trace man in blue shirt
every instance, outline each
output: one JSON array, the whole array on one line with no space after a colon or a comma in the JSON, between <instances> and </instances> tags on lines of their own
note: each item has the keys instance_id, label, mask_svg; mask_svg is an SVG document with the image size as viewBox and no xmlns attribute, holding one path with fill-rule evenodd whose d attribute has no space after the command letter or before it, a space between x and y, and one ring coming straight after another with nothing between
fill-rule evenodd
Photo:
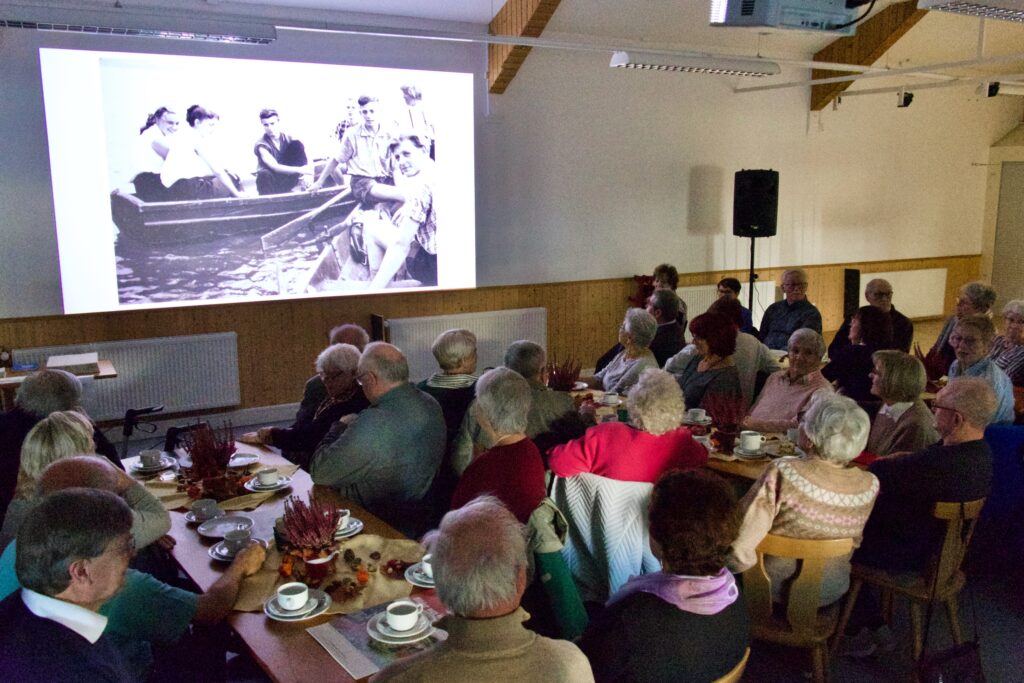
<instances>
[{"instance_id":1,"label":"man in blue shirt","mask_svg":"<svg viewBox=\"0 0 1024 683\"><path fill-rule=\"evenodd\" d=\"M771 349L786 350L790 335L798 329L808 328L822 334L822 318L817 308L807 300L808 277L803 269L789 269L783 273L781 285L785 298L770 305L762 317L760 335L762 342Z\"/></svg>"}]
</instances>

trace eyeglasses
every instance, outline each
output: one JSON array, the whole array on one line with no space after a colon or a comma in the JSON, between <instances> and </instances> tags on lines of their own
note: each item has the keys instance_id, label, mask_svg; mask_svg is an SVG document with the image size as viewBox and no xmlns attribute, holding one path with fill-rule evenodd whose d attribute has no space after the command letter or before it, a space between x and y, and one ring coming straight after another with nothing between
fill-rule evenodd
<instances>
[{"instance_id":1,"label":"eyeglasses","mask_svg":"<svg viewBox=\"0 0 1024 683\"><path fill-rule=\"evenodd\" d=\"M869 294L870 297L877 298L892 298L893 294L893 291L874 291Z\"/></svg>"},{"instance_id":2,"label":"eyeglasses","mask_svg":"<svg viewBox=\"0 0 1024 683\"><path fill-rule=\"evenodd\" d=\"M782 282L782 288L797 289L805 289L809 286L807 280L802 282Z\"/></svg>"},{"instance_id":3,"label":"eyeglasses","mask_svg":"<svg viewBox=\"0 0 1024 683\"><path fill-rule=\"evenodd\" d=\"M323 380L329 380L346 374L345 371L339 371L331 372L319 371L318 376Z\"/></svg>"},{"instance_id":4,"label":"eyeglasses","mask_svg":"<svg viewBox=\"0 0 1024 683\"><path fill-rule=\"evenodd\" d=\"M934 401L931 406L931 410L934 412L938 410L947 410L959 414L960 412L958 409L952 406L941 404L936 401Z\"/></svg>"},{"instance_id":5,"label":"eyeglasses","mask_svg":"<svg viewBox=\"0 0 1024 683\"><path fill-rule=\"evenodd\" d=\"M952 346L955 346L961 343L965 344L969 347L973 347L981 343L981 339L974 337L966 337L954 334L950 336L949 341Z\"/></svg>"},{"instance_id":6,"label":"eyeglasses","mask_svg":"<svg viewBox=\"0 0 1024 683\"><path fill-rule=\"evenodd\" d=\"M360 386L364 386L364 378L369 377L367 376L372 376L372 372L367 371L362 373L357 374L355 380Z\"/></svg>"}]
</instances>

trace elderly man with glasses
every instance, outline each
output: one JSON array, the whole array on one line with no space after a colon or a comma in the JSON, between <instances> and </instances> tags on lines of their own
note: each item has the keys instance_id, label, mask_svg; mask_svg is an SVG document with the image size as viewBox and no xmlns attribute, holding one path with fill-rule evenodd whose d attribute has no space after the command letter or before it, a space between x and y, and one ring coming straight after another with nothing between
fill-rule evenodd
<instances>
[{"instance_id":1,"label":"elderly man with glasses","mask_svg":"<svg viewBox=\"0 0 1024 683\"><path fill-rule=\"evenodd\" d=\"M892 304L894 291L892 285L886 280L879 278L874 278L867 283L864 294L868 304L887 314L892 325L892 336L893 348L909 354L913 338L914 330L912 321L897 310ZM843 323L828 348L829 356L834 358L837 349L851 344L849 337L850 327L853 316L851 315Z\"/></svg>"},{"instance_id":2,"label":"elderly man with glasses","mask_svg":"<svg viewBox=\"0 0 1024 683\"><path fill-rule=\"evenodd\" d=\"M760 331L761 341L770 349L785 350L791 334L798 329L809 328L821 335L822 329L822 319L819 310L807 299L808 277L803 269L789 269L783 273L781 287L784 293L784 299L770 305L763 314Z\"/></svg>"}]
</instances>

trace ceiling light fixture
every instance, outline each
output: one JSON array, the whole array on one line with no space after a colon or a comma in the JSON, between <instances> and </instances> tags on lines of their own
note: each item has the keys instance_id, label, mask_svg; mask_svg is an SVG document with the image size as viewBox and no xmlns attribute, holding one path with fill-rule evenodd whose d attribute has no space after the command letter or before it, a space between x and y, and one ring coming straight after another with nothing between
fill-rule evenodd
<instances>
[{"instance_id":1,"label":"ceiling light fixture","mask_svg":"<svg viewBox=\"0 0 1024 683\"><path fill-rule=\"evenodd\" d=\"M678 72L707 73L721 75L730 75L760 77L779 74L781 70L777 63L760 59L746 59L699 55L674 55L628 51L616 51L613 55L609 66L613 68L624 68Z\"/></svg>"}]
</instances>

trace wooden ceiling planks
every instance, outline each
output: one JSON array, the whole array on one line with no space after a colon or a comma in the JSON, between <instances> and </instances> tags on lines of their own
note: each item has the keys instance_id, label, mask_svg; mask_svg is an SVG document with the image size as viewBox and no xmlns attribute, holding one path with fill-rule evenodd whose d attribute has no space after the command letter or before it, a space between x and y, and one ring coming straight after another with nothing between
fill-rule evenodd
<instances>
[{"instance_id":1,"label":"wooden ceiling planks","mask_svg":"<svg viewBox=\"0 0 1024 683\"><path fill-rule=\"evenodd\" d=\"M495 16L489 26L490 34L497 35L539 37L559 4L561 0L508 0ZM529 53L531 48L527 46L499 44L488 44L488 75L489 93L500 94L504 93Z\"/></svg>"}]
</instances>

